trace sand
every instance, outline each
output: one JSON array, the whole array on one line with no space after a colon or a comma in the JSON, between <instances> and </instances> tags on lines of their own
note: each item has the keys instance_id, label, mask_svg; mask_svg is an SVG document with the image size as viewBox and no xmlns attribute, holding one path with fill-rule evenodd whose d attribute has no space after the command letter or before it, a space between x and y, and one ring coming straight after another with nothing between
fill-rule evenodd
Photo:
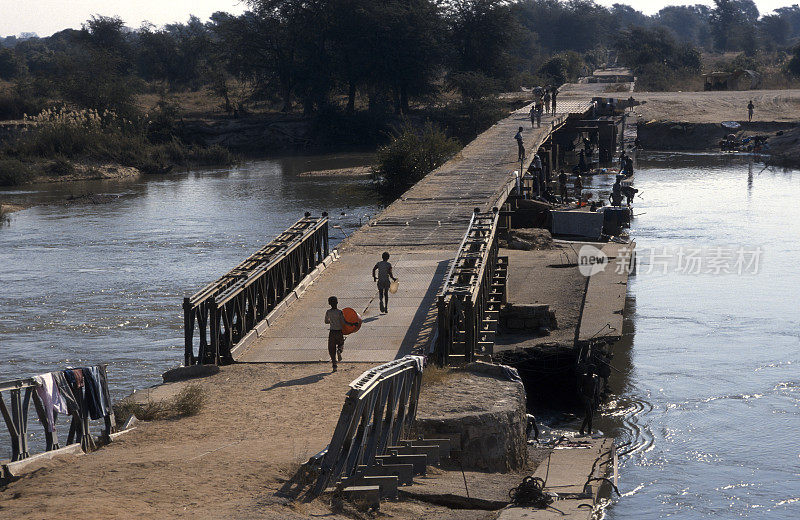
<instances>
[{"instance_id":1,"label":"sand","mask_svg":"<svg viewBox=\"0 0 800 520\"><path fill-rule=\"evenodd\" d=\"M345 364L333 375L328 364L278 365L243 364L224 367L216 376L194 380L207 394L207 404L198 416L139 424L136 429L96 452L63 461L55 461L9 485L0 492L0 518L48 518L73 516L79 510L85 518L305 518L306 512L300 513L275 494L283 479L290 477L301 463L326 446L329 441L350 381L366 369L367 365ZM321 506L312 504L304 507L314 509Z\"/></svg>"},{"instance_id":2,"label":"sand","mask_svg":"<svg viewBox=\"0 0 800 520\"><path fill-rule=\"evenodd\" d=\"M179 518L206 519L233 518L302 519L320 515L334 520L354 517L353 511L334 514L323 498L307 504L291 501L275 493L309 457L324 448L330 440L350 382L373 364L343 364L332 374L327 363L300 364L240 364L224 367L214 376L157 387L149 392L155 397L173 394L186 384L200 384L208 399L199 415L178 419L139 423L135 429L94 453L51 461L0 490L0 518L38 519L74 516L78 511L82 518L149 519ZM493 512L454 510L414 500L381 503L381 516L413 519L493 519ZM428 483L447 472L436 470L420 484ZM461 473L446 480L463 485Z\"/></svg>"},{"instance_id":3,"label":"sand","mask_svg":"<svg viewBox=\"0 0 800 520\"><path fill-rule=\"evenodd\" d=\"M724 121L747 121L747 104L751 98L755 106L753 121L782 122L792 122L800 119L800 88L791 90L771 90L692 92L635 92L631 94L635 100L645 103L636 107L635 111L640 120L647 121L653 120L698 123L718 123Z\"/></svg>"},{"instance_id":4,"label":"sand","mask_svg":"<svg viewBox=\"0 0 800 520\"><path fill-rule=\"evenodd\" d=\"M304 172L299 175L301 177L368 177L372 175L372 170L370 166L357 166L352 167L333 169L317 170Z\"/></svg>"}]
</instances>

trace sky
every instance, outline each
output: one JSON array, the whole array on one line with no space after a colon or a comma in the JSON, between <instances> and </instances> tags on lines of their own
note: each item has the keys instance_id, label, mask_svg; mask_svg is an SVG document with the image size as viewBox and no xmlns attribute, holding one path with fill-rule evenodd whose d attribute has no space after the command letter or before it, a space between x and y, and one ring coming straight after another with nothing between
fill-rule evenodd
<instances>
[{"instance_id":1,"label":"sky","mask_svg":"<svg viewBox=\"0 0 800 520\"><path fill-rule=\"evenodd\" d=\"M237 0L0 0L0 36L18 35L24 32L31 32L43 37L67 28L79 29L83 23L93 15L120 16L129 27L137 28L147 21L159 26L169 23L186 21L191 13L206 21L213 12L222 11L238 14L245 10L244 2ZM595 0L600 4L609 6L615 3L625 3L647 14L653 14L666 5L692 4L699 3L712 4L711 0L682 1L678 0ZM800 0L755 0L761 13L767 13L778 7L800 2Z\"/></svg>"}]
</instances>

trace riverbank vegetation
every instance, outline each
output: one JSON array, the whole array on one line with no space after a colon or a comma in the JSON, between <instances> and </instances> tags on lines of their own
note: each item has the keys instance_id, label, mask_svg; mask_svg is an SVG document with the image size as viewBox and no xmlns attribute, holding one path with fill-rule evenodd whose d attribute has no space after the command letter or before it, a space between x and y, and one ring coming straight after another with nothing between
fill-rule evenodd
<instances>
[{"instance_id":1,"label":"riverbank vegetation","mask_svg":"<svg viewBox=\"0 0 800 520\"><path fill-rule=\"evenodd\" d=\"M526 99L523 88L572 81L601 65L617 63L634 68L640 90L702 90L701 72L746 69L759 73L765 86L793 87L800 70L800 6L785 7L763 16L751 0L715 0L713 6L667 6L651 17L621 3L606 8L588 0L455 0L447 3L436 0L343 1L246 0L248 10L240 16L217 11L207 22L192 16L187 22L131 29L118 17L94 16L79 29L67 29L43 38L33 36L0 38L0 120L26 120L28 131L19 136L19 126L0 125L2 178L6 184L66 167L71 163L113 162L151 172L165 171L175 165L232 160L219 145L250 153L267 153L292 149L379 147L409 123L420 131L429 120L463 144ZM57 130L36 128L52 112L76 114L89 111L102 117L102 129L89 140L62 128Z\"/></svg>"},{"instance_id":2,"label":"riverbank vegetation","mask_svg":"<svg viewBox=\"0 0 800 520\"><path fill-rule=\"evenodd\" d=\"M376 165L373 169L373 177L378 188L385 197L390 198L395 197L404 192L427 174L443 164L461 149L460 143L455 139L447 136L443 130L429 121L419 130L407 123L390 143L379 149L377 156Z\"/></svg>"},{"instance_id":3,"label":"riverbank vegetation","mask_svg":"<svg viewBox=\"0 0 800 520\"><path fill-rule=\"evenodd\" d=\"M151 421L193 416L199 414L205 403L205 396L200 385L190 384L185 386L173 396L162 400L156 400L148 399L143 402L137 402L130 398L124 399L114 405L114 412L118 428L123 425L133 416L142 421Z\"/></svg>"}]
</instances>

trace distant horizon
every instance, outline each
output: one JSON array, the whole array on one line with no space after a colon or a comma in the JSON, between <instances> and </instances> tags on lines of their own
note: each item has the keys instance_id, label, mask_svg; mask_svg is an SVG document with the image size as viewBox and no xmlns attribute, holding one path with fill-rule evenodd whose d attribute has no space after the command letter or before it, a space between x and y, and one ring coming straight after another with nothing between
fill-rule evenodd
<instances>
[{"instance_id":1,"label":"distant horizon","mask_svg":"<svg viewBox=\"0 0 800 520\"><path fill-rule=\"evenodd\" d=\"M84 23L94 15L119 16L129 28L137 29L147 22L151 23L159 27L173 23L185 23L193 15L206 22L214 12L222 11L237 15L246 11L246 4L240 0L174 0L166 4L158 0L139 0L134 3L130 2L91 0L75 0L69 3L57 2L50 0L30 0L11 7L12 0L0 0L0 12L4 13L0 20L0 38L25 34L34 34L38 37L43 38L67 29L80 29ZM638 0L625 1L615 0L595 0L597 4L609 7L616 3L626 4L647 15L653 15L665 6L702 4L712 6L714 1L682 1ZM781 7L787 7L800 2L800 0L755 0L761 14L767 14Z\"/></svg>"}]
</instances>

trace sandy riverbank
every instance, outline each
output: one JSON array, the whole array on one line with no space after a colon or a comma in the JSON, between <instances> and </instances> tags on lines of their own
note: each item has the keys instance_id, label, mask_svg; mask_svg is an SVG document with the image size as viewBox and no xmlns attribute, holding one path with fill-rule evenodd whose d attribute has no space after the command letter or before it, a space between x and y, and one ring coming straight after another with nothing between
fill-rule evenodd
<instances>
[{"instance_id":1,"label":"sandy riverbank","mask_svg":"<svg viewBox=\"0 0 800 520\"><path fill-rule=\"evenodd\" d=\"M755 106L753 121L772 122L794 122L800 120L800 89L787 90L710 91L706 92L635 92L631 93L635 100L643 104L636 107L635 111L640 120L647 121L651 120L696 123L719 123L723 121L747 121L747 103L752 99Z\"/></svg>"},{"instance_id":2,"label":"sandy riverbank","mask_svg":"<svg viewBox=\"0 0 800 520\"><path fill-rule=\"evenodd\" d=\"M342 364L339 371L331 374L329 364L313 363L308 364L240 364L222 367L220 372L209 377L165 385L143 391L155 400L173 395L187 384L200 385L207 400L199 415L179 419L140 423L135 429L91 455L71 456L43 463L41 467L0 490L0 516L24 519L66 516L79 509L91 518L239 518L302 519L320 515L334 520L354 517L352 512L334 513L322 498L307 504L292 502L276 492L309 457L328 445L349 383L372 364ZM490 519L497 513L477 510L455 510L411 499L381 504L381 514L403 519ZM523 473L500 475L475 472L446 472L432 468L428 477L417 478L424 487L463 486L463 477L499 497L520 480ZM546 454L538 450L522 473L532 472Z\"/></svg>"},{"instance_id":3,"label":"sandy riverbank","mask_svg":"<svg viewBox=\"0 0 800 520\"><path fill-rule=\"evenodd\" d=\"M371 166L355 166L353 167L307 171L298 175L301 177L368 177L373 174Z\"/></svg>"}]
</instances>

